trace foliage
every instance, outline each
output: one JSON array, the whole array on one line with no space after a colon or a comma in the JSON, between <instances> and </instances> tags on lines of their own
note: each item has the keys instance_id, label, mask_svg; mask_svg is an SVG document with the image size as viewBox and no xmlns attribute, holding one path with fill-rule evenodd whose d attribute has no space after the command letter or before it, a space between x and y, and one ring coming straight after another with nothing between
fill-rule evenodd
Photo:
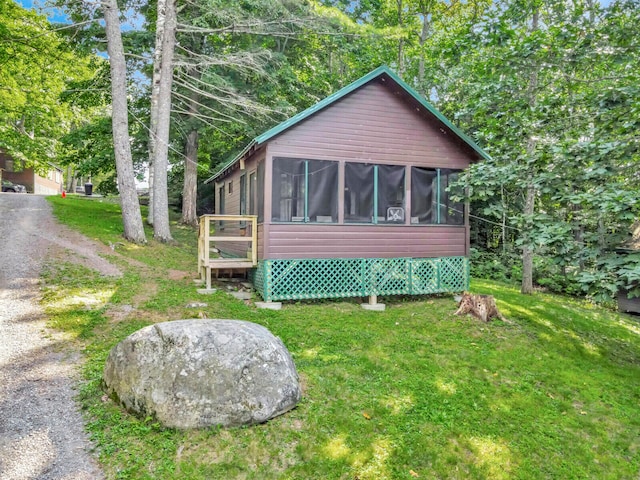
<instances>
[{"instance_id":1,"label":"foliage","mask_svg":"<svg viewBox=\"0 0 640 480\"><path fill-rule=\"evenodd\" d=\"M186 137L195 130L199 137L197 158L199 179L205 178L239 152L254 137L294 113L308 107L382 63L388 64L490 153L493 160L474 164L465 182L469 187L473 215L472 240L479 256L478 272L511 280L523 276L514 259L524 251L535 251L533 279L542 287L609 302L619 287L630 286L636 274L634 257L620 258L615 251L628 235L630 224L640 216L637 185L640 181L637 131L640 111L640 37L632 27L640 22L638 0L621 0L606 4L584 0L568 3L561 0L515 0L452 2L433 0L359 1L327 0L313 2L262 0L239 2L200 0L183 5L180 11L172 124L170 188L171 201L182 202ZM64 159L78 165L78 172L104 172L111 168L109 139L102 111L74 123L72 132L62 137ZM147 22L124 33L130 73L137 69L147 72L155 27L155 5L135 0L120 5ZM149 86L138 73L129 86L132 147L138 163L146 160ZM68 3L65 7L79 25L60 31L76 46L99 49L105 36L98 24L95 5ZM74 108L91 102L65 99L65 108ZM89 81L104 95L99 73ZM528 192L533 200L533 211L526 211Z\"/></svg>"},{"instance_id":2,"label":"foliage","mask_svg":"<svg viewBox=\"0 0 640 480\"><path fill-rule=\"evenodd\" d=\"M613 250L627 237L632 223L640 214L637 191L638 142L629 136L629 113L637 108L638 54L628 46L637 44L637 35L628 36L627 25L639 17L636 2L618 2L604 9L590 2L567 4L561 1L547 0L542 2L506 1L486 13L465 36L443 37L439 60L449 67L438 91L441 108L472 132L492 155L493 160L473 166L467 179L475 211L499 224L486 228L497 230L490 237L501 237L502 248L533 248L539 259L536 264L544 269L535 275L542 284L571 293L580 291L599 301L610 301L624 269ZM524 200L529 189L534 192L534 211L526 213ZM540 15L540 28L532 28L534 15Z\"/></svg>"},{"instance_id":3,"label":"foliage","mask_svg":"<svg viewBox=\"0 0 640 480\"><path fill-rule=\"evenodd\" d=\"M472 291L495 295L499 309L514 325L496 321L488 324L451 315L456 307L452 297L388 298L386 312L368 312L352 301L329 301L288 304L279 312L256 309L220 291L211 296L198 296L190 278L169 280L170 271L194 272L196 231L174 225L173 235L180 245L122 246L112 259L125 272L121 279L104 278L88 270L65 264L50 267L44 284L46 310L54 325L74 335L87 357L80 397L100 459L109 478L256 478L349 478L372 479L431 478L633 478L640 467L640 421L637 415L640 387L640 330L634 320L571 298L544 294L524 296L508 285L473 280ZM139 328L158 321L192 317L196 313L185 306L190 300L208 303L200 309L207 317L241 319L261 323L282 339L294 357L304 387L303 400L296 409L263 425L232 429L213 428L187 432L162 428L154 419L133 417L102 396L101 377L106 355L115 343ZM103 242L112 242L120 226L116 204L69 198L50 197L58 219Z\"/></svg>"},{"instance_id":4,"label":"foliage","mask_svg":"<svg viewBox=\"0 0 640 480\"><path fill-rule=\"evenodd\" d=\"M37 170L47 170L47 162L54 162L58 139L69 130L77 112L60 99L71 84L85 80L91 76L91 57L77 53L52 27L45 17L22 7L12 0L0 0L0 98L0 147L26 167L33 167Z\"/></svg>"}]
</instances>

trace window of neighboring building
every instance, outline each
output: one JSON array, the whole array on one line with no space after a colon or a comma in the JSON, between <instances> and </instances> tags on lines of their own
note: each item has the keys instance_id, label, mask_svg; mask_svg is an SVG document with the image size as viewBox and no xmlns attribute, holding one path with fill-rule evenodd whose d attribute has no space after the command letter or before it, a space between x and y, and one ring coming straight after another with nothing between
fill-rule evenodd
<instances>
[{"instance_id":1,"label":"window of neighboring building","mask_svg":"<svg viewBox=\"0 0 640 480\"><path fill-rule=\"evenodd\" d=\"M460 171L448 169L429 169L418 167L412 167L411 176L411 224L431 224L464 225L464 203L456 202L451 199L455 192L448 192L449 187L459 178Z\"/></svg>"},{"instance_id":2,"label":"window of neighboring building","mask_svg":"<svg viewBox=\"0 0 640 480\"><path fill-rule=\"evenodd\" d=\"M404 203L405 193L405 166L380 165L348 162L345 165L344 217L346 223L404 223L405 207Z\"/></svg>"},{"instance_id":3,"label":"window of neighboring building","mask_svg":"<svg viewBox=\"0 0 640 480\"><path fill-rule=\"evenodd\" d=\"M228 184L228 192L229 194L233 193L233 186L232 188L233 182L230 180Z\"/></svg>"},{"instance_id":4,"label":"window of neighboring building","mask_svg":"<svg viewBox=\"0 0 640 480\"><path fill-rule=\"evenodd\" d=\"M296 222L327 223L338 222L338 162L328 161L288 158L273 158L272 221L281 222Z\"/></svg>"}]
</instances>

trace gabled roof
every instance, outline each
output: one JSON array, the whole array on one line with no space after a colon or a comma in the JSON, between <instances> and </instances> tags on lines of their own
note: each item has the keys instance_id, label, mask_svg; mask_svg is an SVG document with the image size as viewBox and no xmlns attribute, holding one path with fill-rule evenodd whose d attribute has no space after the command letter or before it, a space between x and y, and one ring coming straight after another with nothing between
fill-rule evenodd
<instances>
[{"instance_id":1,"label":"gabled roof","mask_svg":"<svg viewBox=\"0 0 640 480\"><path fill-rule=\"evenodd\" d=\"M268 130L251 141L236 157L226 164L215 174L204 182L210 183L224 174L249 152L330 105L377 78L386 75L411 97L435 117L445 127L453 133L466 144L482 158L489 160L490 156L471 139L448 120L429 102L421 95L406 83L384 64L371 72L327 97L321 101Z\"/></svg>"}]
</instances>

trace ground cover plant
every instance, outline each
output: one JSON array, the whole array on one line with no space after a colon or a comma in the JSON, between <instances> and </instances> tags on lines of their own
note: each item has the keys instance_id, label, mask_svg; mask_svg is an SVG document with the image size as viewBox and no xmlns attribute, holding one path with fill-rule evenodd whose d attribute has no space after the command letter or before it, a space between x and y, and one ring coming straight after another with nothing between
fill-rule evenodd
<instances>
[{"instance_id":1,"label":"ground cover plant","mask_svg":"<svg viewBox=\"0 0 640 480\"><path fill-rule=\"evenodd\" d=\"M640 471L640 325L636 319L571 298L540 293L523 297L515 286L475 279L471 291L495 295L499 309L513 324L496 321L486 324L474 319L452 316L457 307L452 297L386 298L386 312L363 311L355 300L289 303L280 311L261 310L227 295L225 285L212 296L198 295L194 287L196 231L172 225L176 244L139 246L120 243L110 259L125 272L120 279L107 278L85 268L61 261L50 264L44 276L44 303L52 326L69 333L70 348L81 348L87 357L79 396L98 455L109 478L136 479L295 479L514 478L531 479L638 478ZM186 432L162 428L154 419L131 416L105 396L100 381L105 358L111 347L130 333L153 322L195 317L246 319L264 325L281 338L292 354L303 383L303 399L296 409L265 424L245 428L225 429L215 428ZM58 219L106 244L121 242L116 205L91 200L51 198ZM186 308L193 301L208 303L208 307Z\"/></svg>"}]
</instances>

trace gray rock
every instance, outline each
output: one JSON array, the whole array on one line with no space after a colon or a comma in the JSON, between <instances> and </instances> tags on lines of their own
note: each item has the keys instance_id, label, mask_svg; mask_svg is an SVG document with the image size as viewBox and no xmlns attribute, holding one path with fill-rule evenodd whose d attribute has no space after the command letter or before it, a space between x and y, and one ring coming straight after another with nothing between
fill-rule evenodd
<instances>
[{"instance_id":1,"label":"gray rock","mask_svg":"<svg viewBox=\"0 0 640 480\"><path fill-rule=\"evenodd\" d=\"M189 308L203 308L208 306L208 304L203 302L190 302L184 307Z\"/></svg>"},{"instance_id":2,"label":"gray rock","mask_svg":"<svg viewBox=\"0 0 640 480\"><path fill-rule=\"evenodd\" d=\"M299 380L292 358L281 340L259 325L245 321L229 320L194 319L160 323L146 327L129 336L112 349L106 361L103 378L109 395L116 397L123 406L134 413L154 416L165 426L183 429L205 427L214 425L237 426L264 422L295 407L301 397Z\"/></svg>"},{"instance_id":3,"label":"gray rock","mask_svg":"<svg viewBox=\"0 0 640 480\"><path fill-rule=\"evenodd\" d=\"M252 296L252 292L242 291L231 291L230 294L231 295L235 298L241 300L251 300Z\"/></svg>"}]
</instances>

